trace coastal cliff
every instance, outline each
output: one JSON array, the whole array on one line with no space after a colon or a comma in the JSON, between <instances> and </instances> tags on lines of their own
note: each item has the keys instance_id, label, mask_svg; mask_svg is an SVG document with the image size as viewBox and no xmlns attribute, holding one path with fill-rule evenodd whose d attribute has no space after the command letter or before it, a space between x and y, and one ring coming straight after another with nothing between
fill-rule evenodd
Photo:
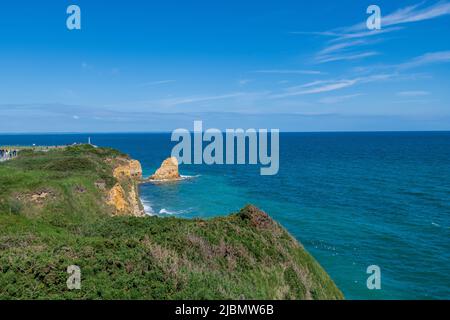
<instances>
[{"instance_id":1,"label":"coastal cliff","mask_svg":"<svg viewBox=\"0 0 450 320\"><path fill-rule=\"evenodd\" d=\"M114 207L114 215L144 216L145 214L142 204L139 198L138 185L142 178L142 167L138 160L132 160L124 158L119 158L114 161L110 161L116 163L116 166L113 170L113 176L117 181L115 185L109 190L106 203Z\"/></svg>"},{"instance_id":2,"label":"coastal cliff","mask_svg":"<svg viewBox=\"0 0 450 320\"><path fill-rule=\"evenodd\" d=\"M228 216L204 220L200 219L163 218L144 215L139 198L138 184L142 179L142 169L139 162L116 150L80 145L45 152L31 149L21 151L17 158L0 164L0 299L342 299L343 295L322 267L287 231L264 212L250 205ZM66 270L69 265L79 266L82 274L81 290L69 290L66 283L68 276Z\"/></svg>"}]
</instances>

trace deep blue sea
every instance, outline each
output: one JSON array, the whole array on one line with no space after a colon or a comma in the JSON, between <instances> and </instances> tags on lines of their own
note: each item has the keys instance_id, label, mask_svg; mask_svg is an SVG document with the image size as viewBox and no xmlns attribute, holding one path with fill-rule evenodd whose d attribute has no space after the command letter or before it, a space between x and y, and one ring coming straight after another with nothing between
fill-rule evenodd
<instances>
[{"instance_id":1,"label":"deep blue sea","mask_svg":"<svg viewBox=\"0 0 450 320\"><path fill-rule=\"evenodd\" d=\"M382 133L281 133L280 138L280 170L276 176L260 176L259 165L180 165L181 174L194 177L175 183L159 185L148 184L141 187L141 196L149 214L172 215L183 217L209 217L237 211L247 203L252 203L263 209L290 231L323 266L348 298L355 299L450 299L450 132L386 132ZM118 148L142 162L145 175L150 175L170 153L173 145L168 134L118 134L0 135L0 144L41 145L55 145L86 141L89 135L93 144ZM369 290L366 285L368 265L378 265L381 269L381 290Z\"/></svg>"}]
</instances>

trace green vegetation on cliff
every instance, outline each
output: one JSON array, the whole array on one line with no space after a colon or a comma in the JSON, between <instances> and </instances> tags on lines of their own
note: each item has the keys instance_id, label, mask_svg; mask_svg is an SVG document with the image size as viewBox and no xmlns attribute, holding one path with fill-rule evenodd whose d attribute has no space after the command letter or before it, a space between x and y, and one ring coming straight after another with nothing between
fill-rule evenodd
<instances>
[{"instance_id":1,"label":"green vegetation on cliff","mask_svg":"<svg viewBox=\"0 0 450 320\"><path fill-rule=\"evenodd\" d=\"M263 212L252 206L248 206L231 216L205 220L118 215L113 205L107 204L108 192L119 183L128 196L133 185L133 180L118 180L112 172L128 157L115 150L84 145L46 151L21 151L18 158L0 164L0 299L233 299L341 299L342 294L319 264L281 227ZM70 264L81 267L81 290L68 290L66 283L68 276L66 269Z\"/></svg>"}]
</instances>

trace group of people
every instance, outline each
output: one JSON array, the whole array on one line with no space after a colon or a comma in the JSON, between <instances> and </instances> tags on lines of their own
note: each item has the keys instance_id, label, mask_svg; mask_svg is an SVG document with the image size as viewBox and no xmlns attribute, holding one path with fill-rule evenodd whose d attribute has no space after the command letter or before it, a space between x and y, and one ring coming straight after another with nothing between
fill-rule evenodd
<instances>
[{"instance_id":1,"label":"group of people","mask_svg":"<svg viewBox=\"0 0 450 320\"><path fill-rule=\"evenodd\" d=\"M14 158L18 155L18 150L14 149L0 149L0 161L8 160Z\"/></svg>"}]
</instances>

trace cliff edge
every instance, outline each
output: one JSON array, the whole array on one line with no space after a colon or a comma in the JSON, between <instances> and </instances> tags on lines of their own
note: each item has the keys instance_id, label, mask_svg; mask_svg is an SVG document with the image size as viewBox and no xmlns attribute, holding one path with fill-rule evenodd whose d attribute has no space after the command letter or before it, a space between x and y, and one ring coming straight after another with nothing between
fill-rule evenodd
<instances>
[{"instance_id":1,"label":"cliff edge","mask_svg":"<svg viewBox=\"0 0 450 320\"><path fill-rule=\"evenodd\" d=\"M0 164L0 299L342 299L343 295L325 271L307 251L282 227L267 214L255 207L250 205L231 215L204 220L194 219L164 218L145 216L138 195L138 183L143 178L140 163L116 150L81 145L42 152L34 149L22 150L17 158ZM79 266L82 275L81 290L67 289L67 268L71 265Z\"/></svg>"},{"instance_id":2,"label":"cliff edge","mask_svg":"<svg viewBox=\"0 0 450 320\"><path fill-rule=\"evenodd\" d=\"M107 204L111 205L114 209L114 215L144 216L145 214L143 207L139 198L138 185L142 178L142 169L139 161L125 158L118 158L114 160L107 159L116 165L113 170L113 176L117 181L113 187L109 190L107 198Z\"/></svg>"}]
</instances>

